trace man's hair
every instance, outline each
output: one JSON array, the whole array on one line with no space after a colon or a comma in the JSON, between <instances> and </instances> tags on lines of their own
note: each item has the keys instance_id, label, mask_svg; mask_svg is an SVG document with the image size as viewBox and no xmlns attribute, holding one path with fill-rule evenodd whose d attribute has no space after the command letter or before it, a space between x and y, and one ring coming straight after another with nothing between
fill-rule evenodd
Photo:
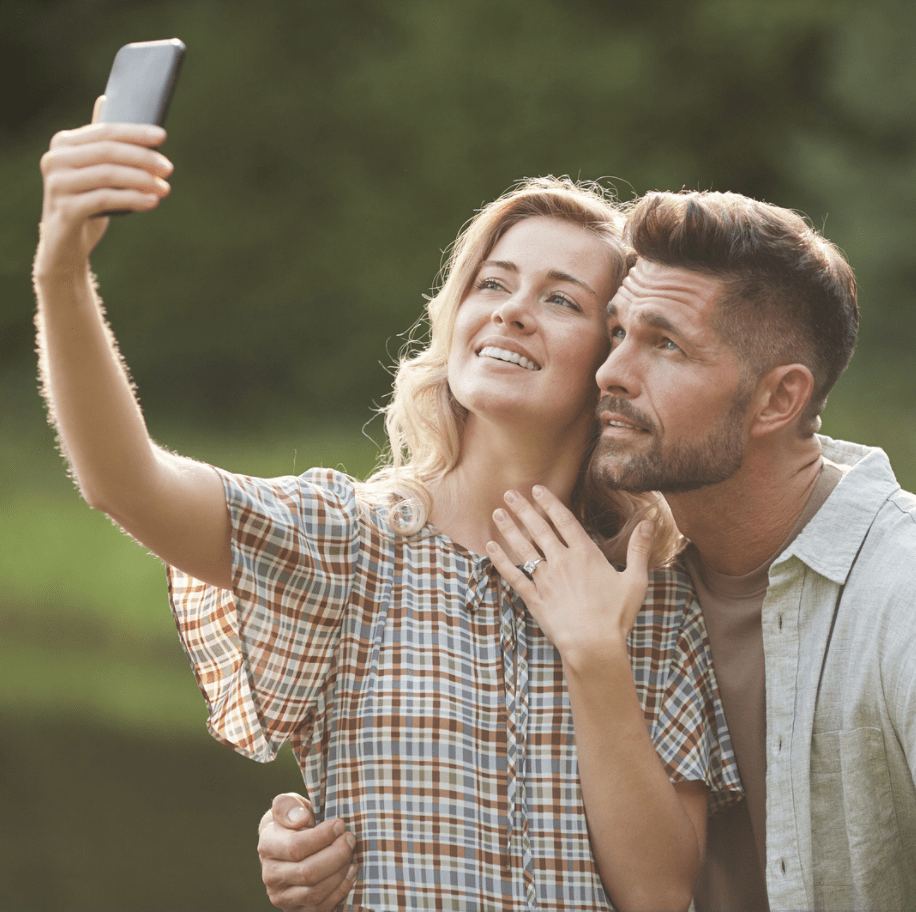
<instances>
[{"instance_id":1,"label":"man's hair","mask_svg":"<svg viewBox=\"0 0 916 912\"><path fill-rule=\"evenodd\" d=\"M659 193L648 194L631 205L626 236L637 256L673 267L710 274L723 282L724 291L712 315L715 329L740 358L746 382L755 382L775 366L800 363L811 369L814 379L813 394L801 418L804 433L816 432L828 394L847 365L854 350L858 326L858 312L854 274L841 252L795 212L732 193L703 192Z\"/></svg>"},{"instance_id":2,"label":"man's hair","mask_svg":"<svg viewBox=\"0 0 916 912\"><path fill-rule=\"evenodd\" d=\"M524 181L478 211L452 245L441 275L441 284L427 305L426 344L408 344L396 369L392 398L383 410L389 444L386 461L362 487L362 495L368 502L387 502L389 519L398 531L407 535L421 531L432 505L429 486L447 475L458 462L466 414L449 389L447 367L457 312L470 290L480 266L502 236L515 224L532 217L548 217L583 228L604 242L614 293L626 274L626 253L622 236L624 217L609 192L596 184L546 176ZM659 523L652 556L658 563L670 558L681 541L664 501L656 494L634 495L593 486L586 477L585 467L600 434L596 417L593 439L583 457L583 468L573 496L573 509L591 534L604 542L610 554L624 560L629 534L641 518L652 513Z\"/></svg>"}]
</instances>

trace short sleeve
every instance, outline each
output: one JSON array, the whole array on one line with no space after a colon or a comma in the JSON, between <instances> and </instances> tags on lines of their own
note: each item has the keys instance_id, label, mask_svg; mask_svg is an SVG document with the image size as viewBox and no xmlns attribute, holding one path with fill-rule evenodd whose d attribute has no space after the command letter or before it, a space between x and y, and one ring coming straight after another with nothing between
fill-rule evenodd
<instances>
[{"instance_id":1,"label":"short sleeve","mask_svg":"<svg viewBox=\"0 0 916 912\"><path fill-rule=\"evenodd\" d=\"M678 569L667 568L653 572L645 603L628 642L636 682L652 738L672 781L704 781L709 789L709 813L715 813L742 798L743 790L712 663L710 648L704 620L687 574Z\"/></svg>"},{"instance_id":2,"label":"short sleeve","mask_svg":"<svg viewBox=\"0 0 916 912\"><path fill-rule=\"evenodd\" d=\"M353 480L339 473L315 469L301 476L264 480L220 471L232 526L232 590L222 590L197 581L173 567L168 568L170 602L182 643L209 707L208 727L215 738L255 760L271 761L292 732L309 724L334 663L359 548L359 521Z\"/></svg>"}]
</instances>

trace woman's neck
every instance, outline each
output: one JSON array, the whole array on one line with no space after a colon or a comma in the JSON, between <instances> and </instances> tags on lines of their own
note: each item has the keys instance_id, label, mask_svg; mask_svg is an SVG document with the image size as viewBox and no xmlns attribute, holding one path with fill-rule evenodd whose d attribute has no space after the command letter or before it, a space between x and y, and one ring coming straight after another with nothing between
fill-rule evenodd
<instances>
[{"instance_id":1,"label":"woman's neck","mask_svg":"<svg viewBox=\"0 0 916 912\"><path fill-rule=\"evenodd\" d=\"M528 498L535 483L546 486L568 506L579 474L586 442L565 440L558 445L534 436L526 439L514 432L501 435L467 426L463 439L461 455L455 468L432 487L433 505L429 521L453 540L474 553L484 554L487 541L497 540L505 547L491 518L495 509L506 506L503 499L506 490L516 490Z\"/></svg>"}]
</instances>

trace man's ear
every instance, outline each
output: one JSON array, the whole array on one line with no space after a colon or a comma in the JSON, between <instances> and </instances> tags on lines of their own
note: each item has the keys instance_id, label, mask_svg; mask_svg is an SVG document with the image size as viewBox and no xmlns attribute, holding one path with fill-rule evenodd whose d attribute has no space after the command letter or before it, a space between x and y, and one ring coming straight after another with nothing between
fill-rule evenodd
<instances>
[{"instance_id":1,"label":"man's ear","mask_svg":"<svg viewBox=\"0 0 916 912\"><path fill-rule=\"evenodd\" d=\"M798 421L810 401L814 387L814 378L809 368L802 364L779 365L767 373L758 384L754 399L753 417L750 429L751 436L761 436L781 430Z\"/></svg>"}]
</instances>

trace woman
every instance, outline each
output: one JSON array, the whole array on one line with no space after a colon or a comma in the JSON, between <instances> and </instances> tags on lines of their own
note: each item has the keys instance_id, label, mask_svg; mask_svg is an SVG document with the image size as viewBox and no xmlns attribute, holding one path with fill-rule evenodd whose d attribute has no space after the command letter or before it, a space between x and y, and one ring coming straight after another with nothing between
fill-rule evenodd
<instances>
[{"instance_id":1,"label":"woman","mask_svg":"<svg viewBox=\"0 0 916 912\"><path fill-rule=\"evenodd\" d=\"M95 124L56 136L44 160L45 200L35 274L45 394L84 497L168 563L171 602L182 639L209 706L212 734L249 756L268 761L288 739L298 757L308 792L321 816L344 818L358 838L359 877L347 908L608 908L604 890L618 907L686 908L703 851L708 792L722 801L738 789L699 618L690 612L688 583L668 570L657 573L628 642L639 689L624 642L643 601L652 524L638 522L649 507L658 513L657 553L668 554L677 536L655 502L588 492L583 466L596 434L594 373L608 352L603 311L625 271L616 210L596 191L550 180L525 185L480 211L456 243L442 288L430 303L431 343L400 367L387 417L391 464L364 484L325 469L273 481L236 476L165 452L151 441L94 291L87 257L105 229L104 210L153 208L168 191L169 162L154 149L165 137L157 128ZM550 622L558 653L505 579L522 590L528 582L512 565L525 564L533 603L540 587L563 589L581 557L604 574L603 591L582 593L576 623ZM530 494L563 531L574 511L618 559L635 525L628 570L619 575L588 541L558 541L526 503ZM532 543L499 510L505 493L537 545L554 555L537 564Z\"/></svg>"}]
</instances>

